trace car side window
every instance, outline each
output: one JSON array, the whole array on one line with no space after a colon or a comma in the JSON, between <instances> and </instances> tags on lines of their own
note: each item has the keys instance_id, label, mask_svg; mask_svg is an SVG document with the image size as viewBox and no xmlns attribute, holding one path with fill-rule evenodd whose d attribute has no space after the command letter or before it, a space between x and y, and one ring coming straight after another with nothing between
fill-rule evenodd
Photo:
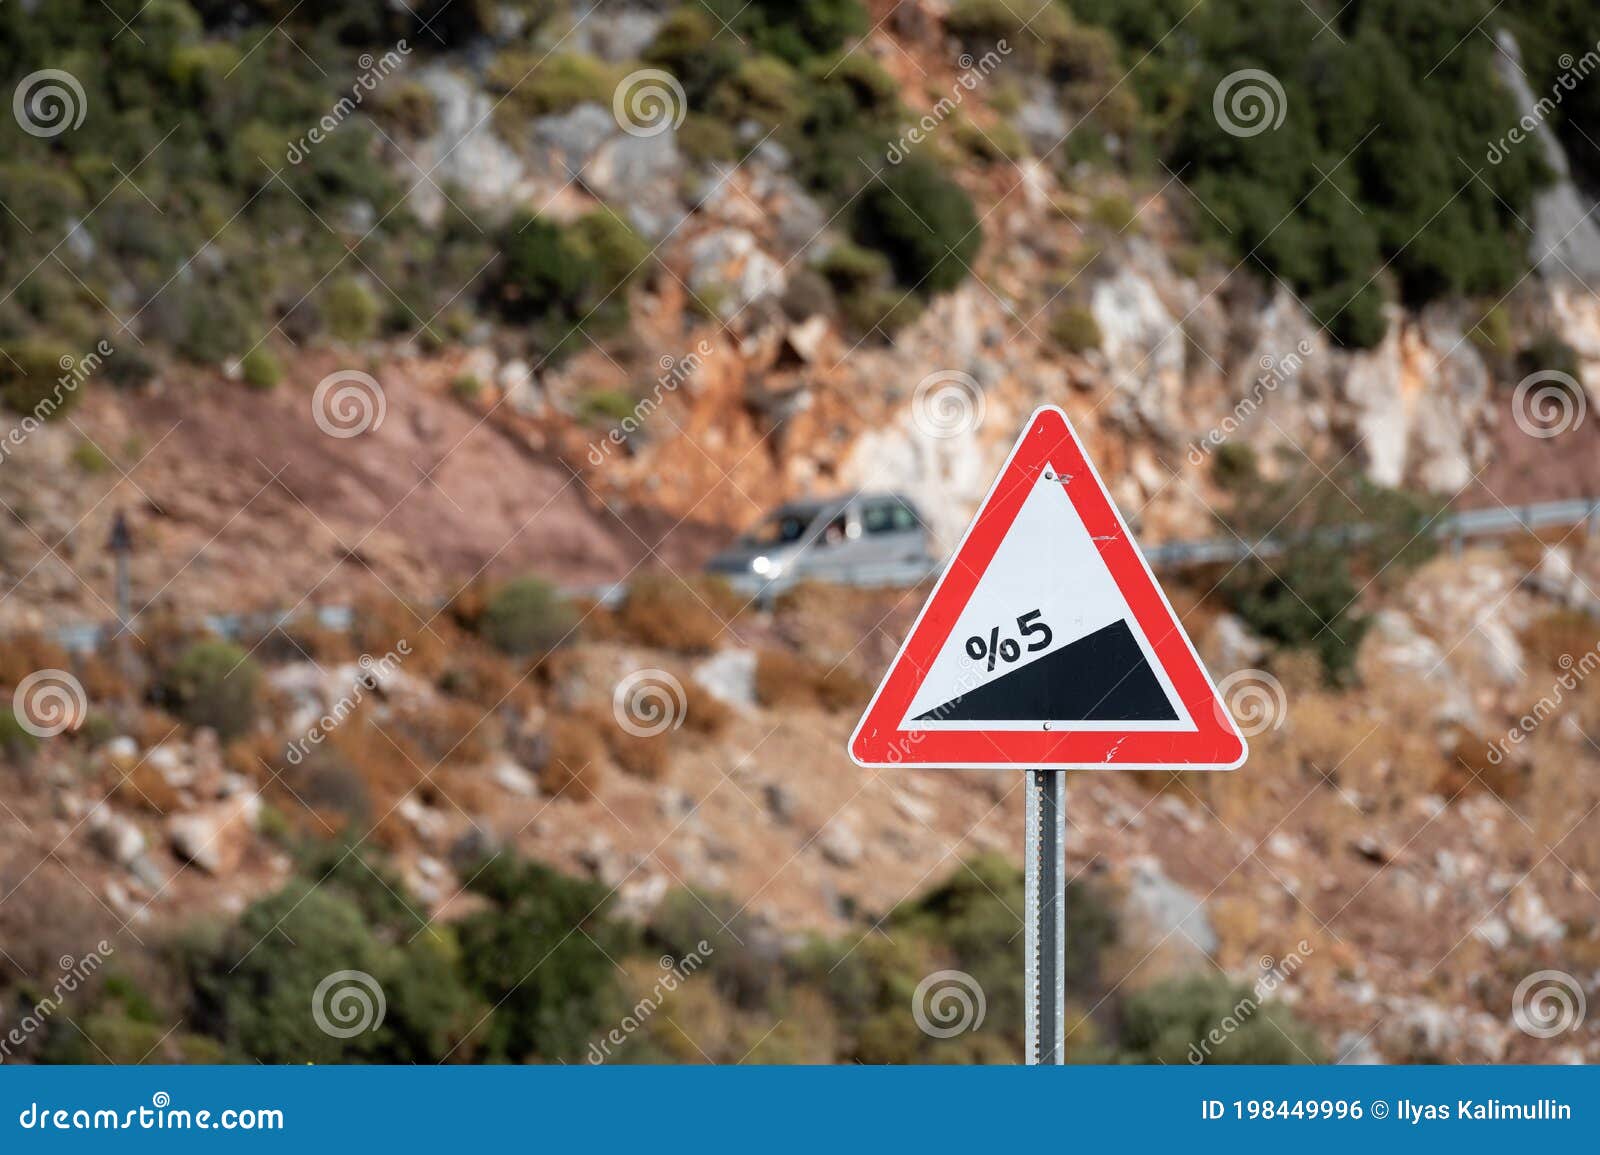
<instances>
[{"instance_id":1,"label":"car side window","mask_svg":"<svg viewBox=\"0 0 1600 1155\"><path fill-rule=\"evenodd\" d=\"M867 534L878 534L892 531L896 528L894 510L893 506L881 504L874 504L865 506L862 512L863 526Z\"/></svg>"}]
</instances>

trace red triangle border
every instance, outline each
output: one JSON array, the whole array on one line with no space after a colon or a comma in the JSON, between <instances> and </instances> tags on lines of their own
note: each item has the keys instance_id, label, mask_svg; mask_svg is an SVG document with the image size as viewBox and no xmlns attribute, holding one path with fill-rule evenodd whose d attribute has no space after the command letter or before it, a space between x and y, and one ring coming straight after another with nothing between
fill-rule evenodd
<instances>
[{"instance_id":1,"label":"red triangle border","mask_svg":"<svg viewBox=\"0 0 1600 1155\"><path fill-rule=\"evenodd\" d=\"M849 755L861 767L932 766L956 768L1027 768L1232 770L1243 764L1248 751L1244 740L1061 408L1046 406L1035 411L901 647L850 740ZM1193 731L1118 731L938 729L902 731L898 725L1035 483L1049 463L1062 475L1062 483L1168 678L1198 728Z\"/></svg>"}]
</instances>

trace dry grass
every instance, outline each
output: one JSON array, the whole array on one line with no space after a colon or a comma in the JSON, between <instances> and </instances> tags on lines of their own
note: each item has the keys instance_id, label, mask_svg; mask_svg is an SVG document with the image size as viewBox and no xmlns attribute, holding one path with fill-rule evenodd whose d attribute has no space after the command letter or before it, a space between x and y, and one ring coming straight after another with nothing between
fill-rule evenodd
<instances>
[{"instance_id":1,"label":"dry grass","mask_svg":"<svg viewBox=\"0 0 1600 1155\"><path fill-rule=\"evenodd\" d=\"M1600 622L1582 611L1565 609L1553 612L1535 621L1524 631L1521 639L1527 655L1529 670L1556 673L1569 667L1560 663L1564 657L1573 662L1581 661L1584 654L1600 646Z\"/></svg>"},{"instance_id":2,"label":"dry grass","mask_svg":"<svg viewBox=\"0 0 1600 1155\"><path fill-rule=\"evenodd\" d=\"M684 729L703 736L716 736L725 730L732 717L731 708L689 677L680 677L679 681L685 692L685 710L683 722Z\"/></svg>"},{"instance_id":3,"label":"dry grass","mask_svg":"<svg viewBox=\"0 0 1600 1155\"><path fill-rule=\"evenodd\" d=\"M755 676L755 694L760 703L769 708L792 709L818 708L830 711L863 706L871 691L864 680L842 666L832 665L783 650L764 648L758 652Z\"/></svg>"},{"instance_id":4,"label":"dry grass","mask_svg":"<svg viewBox=\"0 0 1600 1155\"><path fill-rule=\"evenodd\" d=\"M689 653L707 652L719 645L734 643L733 627L744 603L723 582L707 578L681 579L665 574L651 574L636 580L630 588L627 599L613 616L614 625L631 639L651 647Z\"/></svg>"},{"instance_id":5,"label":"dry grass","mask_svg":"<svg viewBox=\"0 0 1600 1155\"><path fill-rule=\"evenodd\" d=\"M54 643L35 634L24 634L7 638L0 648L0 685L14 687L30 674L45 669L71 669L72 663L66 651Z\"/></svg>"},{"instance_id":6,"label":"dry grass","mask_svg":"<svg viewBox=\"0 0 1600 1155\"><path fill-rule=\"evenodd\" d=\"M124 775L120 771L113 787L113 796L122 805L160 815L173 813L183 808L181 793L154 767L147 762L140 762Z\"/></svg>"},{"instance_id":7,"label":"dry grass","mask_svg":"<svg viewBox=\"0 0 1600 1155\"><path fill-rule=\"evenodd\" d=\"M502 725L493 713L474 703L445 699L397 711L384 726L385 732L400 741L409 740L418 750L425 770L443 764L459 766L481 763L489 757L498 746Z\"/></svg>"},{"instance_id":8,"label":"dry grass","mask_svg":"<svg viewBox=\"0 0 1600 1155\"><path fill-rule=\"evenodd\" d=\"M550 728L550 756L538 773L539 786L548 794L559 795L577 801L585 801L597 795L599 786L603 779L607 753L600 720L590 713L555 719Z\"/></svg>"},{"instance_id":9,"label":"dry grass","mask_svg":"<svg viewBox=\"0 0 1600 1155\"><path fill-rule=\"evenodd\" d=\"M638 736L630 734L618 727L613 727L606 739L612 758L625 773L646 781L661 782L667 777L673 740L672 731L650 736Z\"/></svg>"}]
</instances>

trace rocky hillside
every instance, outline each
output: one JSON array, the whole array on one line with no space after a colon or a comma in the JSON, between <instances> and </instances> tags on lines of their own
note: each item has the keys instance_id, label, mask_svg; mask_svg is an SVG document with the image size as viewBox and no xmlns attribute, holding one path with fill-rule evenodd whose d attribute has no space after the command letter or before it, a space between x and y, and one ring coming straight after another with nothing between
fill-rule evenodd
<instances>
[{"instance_id":1,"label":"rocky hillside","mask_svg":"<svg viewBox=\"0 0 1600 1155\"><path fill-rule=\"evenodd\" d=\"M798 976L808 936L889 953L906 903L969 876L1016 918L975 858L1020 854L1021 779L977 772L863 773L844 757L845 737L926 592L801 589L768 610L694 575L710 553L782 499L855 488L909 493L940 543L954 542L1026 414L1043 402L1066 408L1144 542L1365 522L1393 532L1359 548L1174 576L1173 599L1252 738L1252 762L1236 777L1082 775L1071 788L1069 865L1119 929L1083 979L1084 1034L1117 1036L1124 999L1179 975L1248 984L1297 960L1276 992L1332 1058L1486 1062L1596 1059L1590 1027L1543 1036L1515 1018L1524 978L1551 969L1589 990L1595 975L1596 611L1600 561L1583 527L1427 558L1430 512L1600 493L1591 383L1600 381L1600 313L1586 165L1570 160L1575 115L1540 111L1553 67L1530 4L1424 85L1431 36L1379 43L1391 6L1359 4L1333 21L1352 46L1403 71L1430 116L1476 99L1447 140L1477 154L1524 116L1528 140L1423 210L1387 182L1382 154L1332 173L1353 138L1274 49L1198 26L1202 84L1133 25L1149 5L971 3L542 6L456 2L411 14L354 3L314 19L264 4L157 3L119 81L91 71L109 34L6 23L5 58L20 76L56 60L78 79L84 126L21 139L0 194L19 213L0 319L14 432L0 457L3 686L43 671L67 676L63 724L6 728L0 918L11 995L105 932L146 990L183 987L140 1020L126 995L107 1032L216 1013L217 992L170 959L174 935L246 933L306 876L312 848L357 843L418 923L448 936L505 899L479 885L485 853L503 849L597 883L620 917L647 928L689 887ZM740 988L697 1010L707 1056L737 1060L825 991L844 1042L773 1058L950 1058L885 1046L828 981L794 978L793 1005ZM1243 65L1271 66L1294 157L1324 156L1323 177L1240 153L1258 134L1219 132L1211 95ZM81 625L116 621L115 559L106 544L119 511L131 526L131 628L85 651ZM1278 232L1242 192L1276 180L1317 208ZM150 150L152 178L106 192L98 160ZM291 618L218 642L213 614L290 613ZM159 141L163 111L189 99L212 119ZM555 1056L461 1032L473 1055ZM213 1057L181 1032L165 1058ZM1443 56L1468 12L1439 17ZM582 594L613 582L629 587L620 604Z\"/></svg>"}]
</instances>

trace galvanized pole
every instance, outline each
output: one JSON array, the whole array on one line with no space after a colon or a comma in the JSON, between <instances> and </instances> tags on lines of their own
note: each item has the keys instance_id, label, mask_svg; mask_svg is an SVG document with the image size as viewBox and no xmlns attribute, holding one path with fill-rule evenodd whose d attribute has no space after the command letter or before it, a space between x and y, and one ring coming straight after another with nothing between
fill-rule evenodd
<instances>
[{"instance_id":1,"label":"galvanized pole","mask_svg":"<svg viewBox=\"0 0 1600 1155\"><path fill-rule=\"evenodd\" d=\"M1027 1061L1030 1065L1064 1063L1064 961L1065 943L1064 906L1065 859L1065 771L1030 770L1027 788L1027 829L1025 855L1026 985L1029 1008L1026 1039Z\"/></svg>"}]
</instances>

